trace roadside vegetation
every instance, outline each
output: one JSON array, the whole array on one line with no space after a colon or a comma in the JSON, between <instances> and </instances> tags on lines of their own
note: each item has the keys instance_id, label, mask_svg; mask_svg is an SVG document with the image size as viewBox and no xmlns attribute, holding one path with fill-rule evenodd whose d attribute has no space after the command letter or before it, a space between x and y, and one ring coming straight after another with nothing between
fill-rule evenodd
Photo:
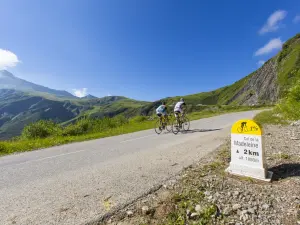
<instances>
[{"instance_id":1,"label":"roadside vegetation","mask_svg":"<svg viewBox=\"0 0 300 225\"><path fill-rule=\"evenodd\" d=\"M75 123L63 126L52 121L47 121L41 120L35 123L32 123L26 126L23 130L21 136L12 139L7 141L0 141L0 155L10 154L16 152L22 152L55 146L69 143L95 139L129 133L154 128L154 124L157 118L153 115L152 117L138 116L131 118L127 118L123 116L118 116L111 118L94 119L87 117L76 121ZM203 106L202 110L188 114L189 120L194 120L218 115L231 112L244 111L263 108L258 106L254 106L250 107L246 106L225 106L217 105L215 106Z\"/></svg>"},{"instance_id":2,"label":"roadside vegetation","mask_svg":"<svg viewBox=\"0 0 300 225\"><path fill-rule=\"evenodd\" d=\"M287 92L286 97L282 99L281 100L272 110L264 111L260 113L255 116L254 120L261 125L268 124L281 124L285 125L290 123L294 121L300 120L300 82L297 83L297 84L288 91Z\"/></svg>"}]
</instances>

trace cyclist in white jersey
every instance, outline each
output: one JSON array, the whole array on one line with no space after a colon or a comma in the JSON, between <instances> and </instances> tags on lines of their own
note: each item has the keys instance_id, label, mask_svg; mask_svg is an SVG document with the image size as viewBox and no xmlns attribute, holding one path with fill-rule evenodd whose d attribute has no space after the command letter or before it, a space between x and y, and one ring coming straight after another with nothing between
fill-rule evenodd
<instances>
[{"instance_id":1,"label":"cyclist in white jersey","mask_svg":"<svg viewBox=\"0 0 300 225\"><path fill-rule=\"evenodd\" d=\"M184 112L183 107L183 106L187 104L185 103L183 98L181 98L179 102L177 102L174 108L174 112L176 117L180 114L182 114Z\"/></svg>"}]
</instances>

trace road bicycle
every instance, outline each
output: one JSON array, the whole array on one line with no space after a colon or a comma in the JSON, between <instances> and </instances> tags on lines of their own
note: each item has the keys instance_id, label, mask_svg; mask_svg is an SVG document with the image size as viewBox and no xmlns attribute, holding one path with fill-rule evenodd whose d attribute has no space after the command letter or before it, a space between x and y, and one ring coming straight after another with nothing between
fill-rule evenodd
<instances>
[{"instance_id":1,"label":"road bicycle","mask_svg":"<svg viewBox=\"0 0 300 225\"><path fill-rule=\"evenodd\" d=\"M166 117L162 116L161 118L158 118L155 124L155 131L158 135L159 134L164 130L168 130L166 131L171 132L172 128L171 130L172 122L171 124L172 119L172 115L168 113Z\"/></svg>"},{"instance_id":2,"label":"road bicycle","mask_svg":"<svg viewBox=\"0 0 300 225\"><path fill-rule=\"evenodd\" d=\"M185 131L188 131L190 127L190 121L186 115L186 113L183 113L182 116L177 115L173 120L172 123L172 131L174 134L178 134L178 133L181 129Z\"/></svg>"}]
</instances>

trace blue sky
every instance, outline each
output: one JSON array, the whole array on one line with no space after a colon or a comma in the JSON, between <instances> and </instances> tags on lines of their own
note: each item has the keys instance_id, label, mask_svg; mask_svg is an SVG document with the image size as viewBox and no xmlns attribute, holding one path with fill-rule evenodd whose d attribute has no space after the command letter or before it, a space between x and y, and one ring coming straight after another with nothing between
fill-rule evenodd
<instances>
[{"instance_id":1,"label":"blue sky","mask_svg":"<svg viewBox=\"0 0 300 225\"><path fill-rule=\"evenodd\" d=\"M38 0L0 0L0 68L5 68L21 78L56 89L62 89L72 92L77 88L77 94L84 92L101 97L108 95L120 95L141 100L156 100L163 97L184 95L212 90L230 84L247 75L279 51L282 43L300 31L300 0L283 1L267 0L240 1L233 0L229 1L213 0L208 1L150 0Z\"/></svg>"}]
</instances>

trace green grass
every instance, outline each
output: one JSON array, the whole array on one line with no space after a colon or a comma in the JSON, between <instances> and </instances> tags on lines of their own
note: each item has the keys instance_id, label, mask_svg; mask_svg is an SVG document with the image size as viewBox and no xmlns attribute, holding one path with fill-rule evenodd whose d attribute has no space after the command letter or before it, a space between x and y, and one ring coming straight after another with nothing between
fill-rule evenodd
<instances>
[{"instance_id":1,"label":"green grass","mask_svg":"<svg viewBox=\"0 0 300 225\"><path fill-rule=\"evenodd\" d=\"M94 128L86 133L86 135L83 130L79 131L85 134L80 135L67 135L63 136L63 132L57 132L56 135L44 138L28 138L31 134L24 137L17 138L13 140L0 142L0 155L4 155L9 154L16 152L21 152L28 151L60 145L74 142L78 142L95 139L102 138L135 132L149 129L153 129L156 119L156 117L154 121L150 121L146 120L141 117L135 117L128 122L120 126L111 128L109 126L104 128L107 130L100 131L104 129L102 127ZM194 112L188 115L189 120L195 120L233 112L242 111L252 110L257 108L249 107L241 107L237 108L232 107L217 111L208 111ZM77 129L78 124L73 125L68 126L73 126L74 129ZM34 132L35 130L31 131Z\"/></svg>"},{"instance_id":2,"label":"green grass","mask_svg":"<svg viewBox=\"0 0 300 225\"><path fill-rule=\"evenodd\" d=\"M261 112L254 117L254 121L261 126L268 124L276 124L274 125L280 124L284 124L282 125L288 124L287 120L284 118L282 116L278 111L274 110L267 110L269 111L265 111Z\"/></svg>"}]
</instances>

